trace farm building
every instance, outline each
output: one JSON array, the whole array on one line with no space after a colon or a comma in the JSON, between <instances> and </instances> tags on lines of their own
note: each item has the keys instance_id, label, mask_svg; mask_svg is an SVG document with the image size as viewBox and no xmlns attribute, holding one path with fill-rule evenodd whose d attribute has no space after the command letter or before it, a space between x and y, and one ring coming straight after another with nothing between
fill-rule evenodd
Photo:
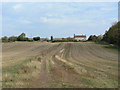
<instances>
[{"instance_id":1,"label":"farm building","mask_svg":"<svg viewBox=\"0 0 120 90\"><path fill-rule=\"evenodd\" d=\"M54 38L54 40L62 40L62 38Z\"/></svg>"},{"instance_id":2,"label":"farm building","mask_svg":"<svg viewBox=\"0 0 120 90\"><path fill-rule=\"evenodd\" d=\"M50 39L47 38L40 38L40 41L46 41Z\"/></svg>"},{"instance_id":3,"label":"farm building","mask_svg":"<svg viewBox=\"0 0 120 90\"><path fill-rule=\"evenodd\" d=\"M74 39L78 41L86 41L86 35L75 35L74 33Z\"/></svg>"}]
</instances>

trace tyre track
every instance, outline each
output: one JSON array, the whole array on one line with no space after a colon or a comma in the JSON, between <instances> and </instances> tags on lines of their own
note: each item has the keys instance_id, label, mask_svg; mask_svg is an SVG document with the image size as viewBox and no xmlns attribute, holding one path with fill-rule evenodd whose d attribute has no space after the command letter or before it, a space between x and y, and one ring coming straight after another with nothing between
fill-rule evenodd
<instances>
[{"instance_id":1,"label":"tyre track","mask_svg":"<svg viewBox=\"0 0 120 90\"><path fill-rule=\"evenodd\" d=\"M90 80L90 82L94 83L99 87L103 86L104 87L108 87L113 84L113 88L114 86L113 82L116 83L117 81L117 69L115 65L117 65L117 61L115 57L116 55L107 51L106 51L99 46L89 43L60 43L56 45L54 45L48 49L46 49L44 56L42 59L42 64L40 72L37 78L35 79L34 84L32 83L33 85L31 86L36 88L51 87L63 87L66 82L68 86L69 85L72 85L72 87L96 87L93 85L85 84L82 80L82 78L85 78ZM110 60L110 57L106 57L106 55L102 56L101 56L103 52L107 53L107 55L112 55L110 56L114 58L114 60ZM108 66L114 68L114 71L113 69L109 69ZM101 83L100 84L97 80L101 81ZM93 48L92 49L92 44L95 47ZM111 82L113 83L109 83L109 81ZM108 64L113 63L110 65ZM99 54L101 55L98 55Z\"/></svg>"}]
</instances>

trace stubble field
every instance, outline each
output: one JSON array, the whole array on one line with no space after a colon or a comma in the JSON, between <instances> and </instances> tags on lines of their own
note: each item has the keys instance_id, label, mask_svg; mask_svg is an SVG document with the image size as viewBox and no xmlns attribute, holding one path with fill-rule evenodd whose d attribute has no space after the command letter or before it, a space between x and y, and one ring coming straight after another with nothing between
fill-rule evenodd
<instances>
[{"instance_id":1,"label":"stubble field","mask_svg":"<svg viewBox=\"0 0 120 90\"><path fill-rule=\"evenodd\" d=\"M32 42L17 42L13 43L6 43L2 44L2 75L3 82L2 87L5 88L117 88L118 86L118 53L117 49L109 48L110 46L109 45L105 45L97 44L90 42L74 42L62 43Z\"/></svg>"}]
</instances>

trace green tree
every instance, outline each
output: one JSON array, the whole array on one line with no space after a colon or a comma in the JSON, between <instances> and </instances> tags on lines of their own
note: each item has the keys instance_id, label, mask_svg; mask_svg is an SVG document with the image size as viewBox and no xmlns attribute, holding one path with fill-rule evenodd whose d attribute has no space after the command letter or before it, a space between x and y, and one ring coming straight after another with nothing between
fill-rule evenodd
<instances>
[{"instance_id":1,"label":"green tree","mask_svg":"<svg viewBox=\"0 0 120 90\"><path fill-rule=\"evenodd\" d=\"M11 42L17 41L17 38L19 37L12 36L8 38L8 41Z\"/></svg>"},{"instance_id":2,"label":"green tree","mask_svg":"<svg viewBox=\"0 0 120 90\"><path fill-rule=\"evenodd\" d=\"M109 28L109 30L105 32L103 39L103 41L105 41L111 44L115 44L119 46L120 46L120 22L119 22L117 23L116 23Z\"/></svg>"},{"instance_id":3,"label":"green tree","mask_svg":"<svg viewBox=\"0 0 120 90\"><path fill-rule=\"evenodd\" d=\"M97 42L98 42L102 41L103 37L104 36L100 35L98 36L97 37Z\"/></svg>"},{"instance_id":4,"label":"green tree","mask_svg":"<svg viewBox=\"0 0 120 90\"><path fill-rule=\"evenodd\" d=\"M53 36L51 36L51 41L53 41Z\"/></svg>"},{"instance_id":5,"label":"green tree","mask_svg":"<svg viewBox=\"0 0 120 90\"><path fill-rule=\"evenodd\" d=\"M97 38L99 38L95 35L91 35L88 39L88 41L92 41L97 42Z\"/></svg>"},{"instance_id":6,"label":"green tree","mask_svg":"<svg viewBox=\"0 0 120 90\"><path fill-rule=\"evenodd\" d=\"M92 41L92 37L94 36L90 35L88 39L88 41Z\"/></svg>"},{"instance_id":7,"label":"green tree","mask_svg":"<svg viewBox=\"0 0 120 90\"><path fill-rule=\"evenodd\" d=\"M30 40L27 36L26 38L25 36L24 41L30 41Z\"/></svg>"},{"instance_id":8,"label":"green tree","mask_svg":"<svg viewBox=\"0 0 120 90\"><path fill-rule=\"evenodd\" d=\"M18 36L17 40L20 41L25 41L25 37L26 35L27 34L23 33L22 34Z\"/></svg>"},{"instance_id":9,"label":"green tree","mask_svg":"<svg viewBox=\"0 0 120 90\"><path fill-rule=\"evenodd\" d=\"M33 40L35 41L39 41L40 39L40 37L34 37Z\"/></svg>"},{"instance_id":10,"label":"green tree","mask_svg":"<svg viewBox=\"0 0 120 90\"><path fill-rule=\"evenodd\" d=\"M8 42L8 40L7 36L3 36L5 37L2 37L2 42Z\"/></svg>"}]
</instances>

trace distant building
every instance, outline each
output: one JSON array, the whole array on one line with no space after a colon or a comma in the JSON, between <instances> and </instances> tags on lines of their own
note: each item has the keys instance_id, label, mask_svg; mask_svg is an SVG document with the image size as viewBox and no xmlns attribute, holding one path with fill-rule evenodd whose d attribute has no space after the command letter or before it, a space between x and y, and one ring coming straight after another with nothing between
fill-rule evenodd
<instances>
[{"instance_id":1,"label":"distant building","mask_svg":"<svg viewBox=\"0 0 120 90\"><path fill-rule=\"evenodd\" d=\"M33 38L29 38L30 41L33 41Z\"/></svg>"},{"instance_id":2,"label":"distant building","mask_svg":"<svg viewBox=\"0 0 120 90\"><path fill-rule=\"evenodd\" d=\"M54 40L62 40L62 38L54 38Z\"/></svg>"},{"instance_id":3,"label":"distant building","mask_svg":"<svg viewBox=\"0 0 120 90\"><path fill-rule=\"evenodd\" d=\"M71 41L75 39L72 37L67 37L66 40L67 40Z\"/></svg>"},{"instance_id":4,"label":"distant building","mask_svg":"<svg viewBox=\"0 0 120 90\"><path fill-rule=\"evenodd\" d=\"M50 39L46 38L40 38L40 41L48 41Z\"/></svg>"},{"instance_id":5,"label":"distant building","mask_svg":"<svg viewBox=\"0 0 120 90\"><path fill-rule=\"evenodd\" d=\"M86 35L75 35L74 33L74 39L78 41L86 41Z\"/></svg>"}]
</instances>

